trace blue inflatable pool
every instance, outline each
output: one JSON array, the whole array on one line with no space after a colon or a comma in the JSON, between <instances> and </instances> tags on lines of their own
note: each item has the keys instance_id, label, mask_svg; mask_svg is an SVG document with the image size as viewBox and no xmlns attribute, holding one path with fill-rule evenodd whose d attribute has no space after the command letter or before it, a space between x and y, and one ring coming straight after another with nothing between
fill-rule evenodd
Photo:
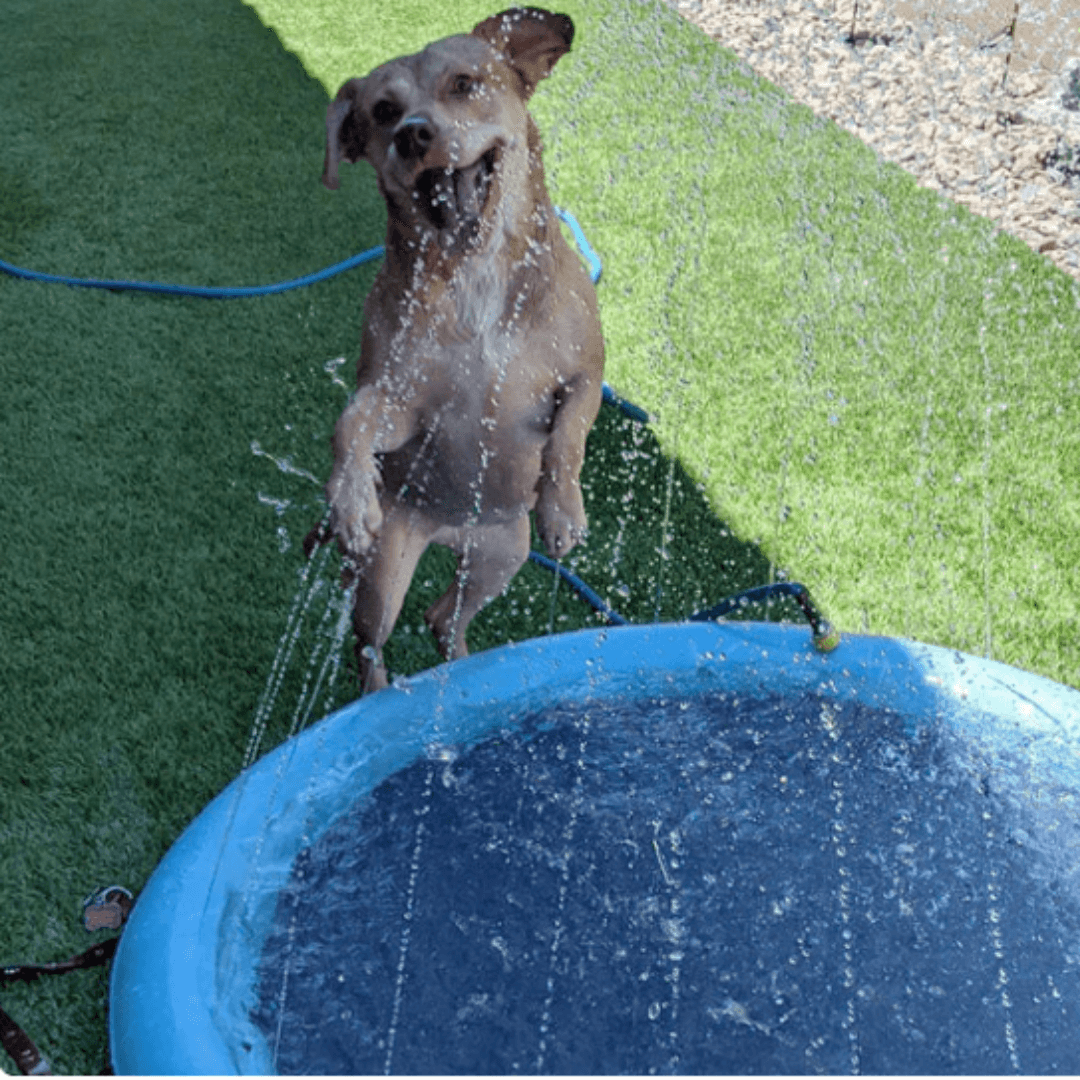
<instances>
[{"instance_id":1,"label":"blue inflatable pool","mask_svg":"<svg viewBox=\"0 0 1080 1080\"><path fill-rule=\"evenodd\" d=\"M587 631L503 647L431 671L342 709L249 768L205 809L169 851L139 898L115 955L110 998L111 1057L117 1073L851 1072L914 1073L1080 1073L1080 692L994 662L894 638L847 637L833 653L815 652L805 628L764 623L691 623Z\"/></svg>"}]
</instances>

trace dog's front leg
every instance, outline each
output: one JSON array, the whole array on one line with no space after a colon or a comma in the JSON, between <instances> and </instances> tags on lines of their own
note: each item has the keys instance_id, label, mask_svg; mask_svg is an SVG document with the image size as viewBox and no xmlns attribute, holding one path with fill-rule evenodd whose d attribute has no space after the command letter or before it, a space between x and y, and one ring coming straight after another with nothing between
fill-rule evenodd
<instances>
[{"instance_id":1,"label":"dog's front leg","mask_svg":"<svg viewBox=\"0 0 1080 1080\"><path fill-rule=\"evenodd\" d=\"M550 434L543 453L541 475L537 484L536 520L538 532L550 555L555 558L562 558L583 538L587 529L587 521L579 482L587 435L598 414L602 399L602 383L600 379L581 376L562 386L556 396L556 406Z\"/></svg>"},{"instance_id":2,"label":"dog's front leg","mask_svg":"<svg viewBox=\"0 0 1080 1080\"><path fill-rule=\"evenodd\" d=\"M337 422L333 441L334 465L326 490L331 509L330 532L336 535L347 554L358 556L367 552L378 533L382 522L382 512L379 501L380 480L376 454L398 449L412 436L416 421L405 407L390 400L375 387L364 386L359 388Z\"/></svg>"}]
</instances>

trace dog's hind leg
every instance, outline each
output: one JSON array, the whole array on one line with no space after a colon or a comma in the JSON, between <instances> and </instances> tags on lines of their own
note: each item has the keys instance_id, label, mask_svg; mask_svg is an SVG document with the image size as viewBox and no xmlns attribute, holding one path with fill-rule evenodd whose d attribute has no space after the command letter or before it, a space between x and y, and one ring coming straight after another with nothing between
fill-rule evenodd
<instances>
[{"instance_id":1,"label":"dog's hind leg","mask_svg":"<svg viewBox=\"0 0 1080 1080\"><path fill-rule=\"evenodd\" d=\"M357 566L352 616L361 692L366 693L387 687L388 681L381 650L393 630L419 559L430 542L433 530L429 524L412 510L388 499L383 501L384 520L376 541L365 554L356 558Z\"/></svg>"},{"instance_id":2,"label":"dog's hind leg","mask_svg":"<svg viewBox=\"0 0 1080 1080\"><path fill-rule=\"evenodd\" d=\"M486 603L501 593L527 559L530 543L529 517L526 513L513 522L454 530L458 535L450 545L459 556L458 569L452 587L425 613L425 620L435 635L440 652L446 660L467 656L466 631L472 619ZM437 535L434 542L449 542Z\"/></svg>"}]
</instances>

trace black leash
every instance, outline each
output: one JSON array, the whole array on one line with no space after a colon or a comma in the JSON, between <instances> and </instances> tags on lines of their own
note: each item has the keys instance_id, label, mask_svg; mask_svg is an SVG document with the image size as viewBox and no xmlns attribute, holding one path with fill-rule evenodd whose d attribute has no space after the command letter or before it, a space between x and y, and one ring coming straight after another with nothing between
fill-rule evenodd
<instances>
[{"instance_id":1,"label":"black leash","mask_svg":"<svg viewBox=\"0 0 1080 1080\"><path fill-rule=\"evenodd\" d=\"M43 1057L37 1047L8 1014L0 1007L0 1044L14 1061L23 1075L52 1075L48 1061Z\"/></svg>"},{"instance_id":2,"label":"black leash","mask_svg":"<svg viewBox=\"0 0 1080 1080\"><path fill-rule=\"evenodd\" d=\"M62 961L37 964L25 964L0 968L0 985L19 982L30 983L47 974L63 974L71 971L103 965L114 955L120 937L115 937L95 945L82 953Z\"/></svg>"},{"instance_id":3,"label":"black leash","mask_svg":"<svg viewBox=\"0 0 1080 1080\"><path fill-rule=\"evenodd\" d=\"M16 983L31 983L45 975L64 974L71 971L102 966L112 958L118 946L119 936L95 945L81 953L62 961L0 967L0 986ZM84 926L89 932L101 929L119 929L126 920L134 901L130 892L120 886L111 886L100 890L84 900ZM53 1075L49 1063L32 1040L10 1016L0 1007L0 1045L16 1064L22 1075Z\"/></svg>"},{"instance_id":4,"label":"black leash","mask_svg":"<svg viewBox=\"0 0 1080 1080\"><path fill-rule=\"evenodd\" d=\"M62 974L76 970L104 965L114 955L119 941L117 937L100 943L81 953L66 960L48 963L19 965L0 968L0 985L18 982L30 983L47 974ZM52 1070L47 1060L33 1041L9 1015L0 1007L0 1045L14 1061L23 1075L52 1075Z\"/></svg>"}]
</instances>

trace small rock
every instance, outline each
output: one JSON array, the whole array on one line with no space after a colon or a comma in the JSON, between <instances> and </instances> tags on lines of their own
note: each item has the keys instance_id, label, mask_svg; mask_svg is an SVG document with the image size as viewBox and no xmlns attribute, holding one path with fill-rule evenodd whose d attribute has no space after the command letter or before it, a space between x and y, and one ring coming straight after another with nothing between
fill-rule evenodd
<instances>
[{"instance_id":1,"label":"small rock","mask_svg":"<svg viewBox=\"0 0 1080 1080\"><path fill-rule=\"evenodd\" d=\"M936 134L939 129L940 125L933 121L923 121L916 126L916 128L927 144L933 143Z\"/></svg>"},{"instance_id":2,"label":"small rock","mask_svg":"<svg viewBox=\"0 0 1080 1080\"><path fill-rule=\"evenodd\" d=\"M1029 97L1039 92L1042 88L1042 84L1038 81L1029 73L1023 73L1008 80L1008 85L1014 95L1019 98L1024 98Z\"/></svg>"}]
</instances>

